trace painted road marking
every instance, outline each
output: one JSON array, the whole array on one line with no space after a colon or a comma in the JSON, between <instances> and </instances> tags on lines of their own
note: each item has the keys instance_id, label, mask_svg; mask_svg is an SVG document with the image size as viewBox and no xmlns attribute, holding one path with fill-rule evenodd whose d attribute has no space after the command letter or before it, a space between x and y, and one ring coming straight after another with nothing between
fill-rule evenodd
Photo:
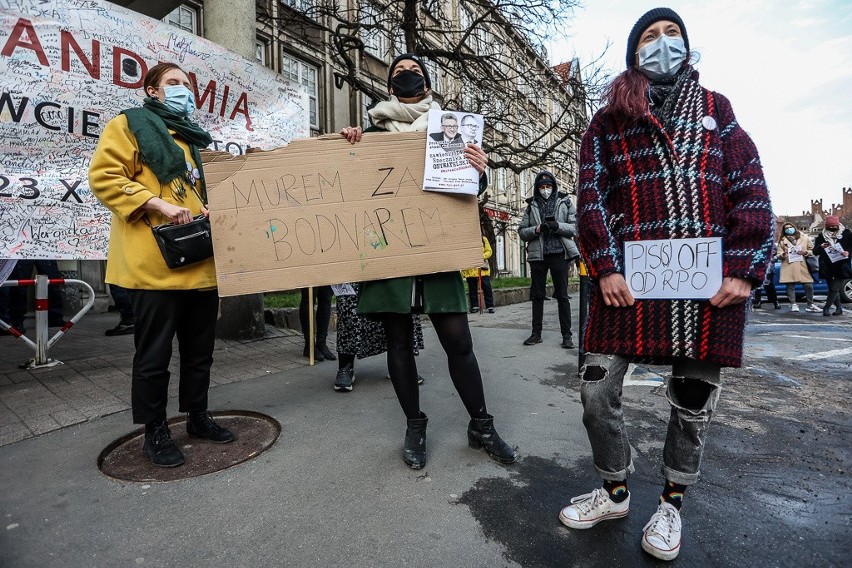
<instances>
[{"instance_id":1,"label":"painted road marking","mask_svg":"<svg viewBox=\"0 0 852 568\"><path fill-rule=\"evenodd\" d=\"M639 368L635 365L631 363L629 366L624 378L623 385L626 386L649 386L654 387L662 385L664 381L663 377L646 369Z\"/></svg>"},{"instance_id":2,"label":"painted road marking","mask_svg":"<svg viewBox=\"0 0 852 568\"><path fill-rule=\"evenodd\" d=\"M750 326L759 327L808 327L820 326L821 324L815 321L811 323L776 323L750 322L749 324ZM821 322L822 320L818 320Z\"/></svg>"},{"instance_id":3,"label":"painted road marking","mask_svg":"<svg viewBox=\"0 0 852 568\"><path fill-rule=\"evenodd\" d=\"M848 339L835 337L823 337L802 335L788 334L783 337L799 338L819 340L836 341L852 342L852 339ZM761 336L765 336L770 334L760 334Z\"/></svg>"},{"instance_id":4,"label":"painted road marking","mask_svg":"<svg viewBox=\"0 0 852 568\"><path fill-rule=\"evenodd\" d=\"M852 354L852 347L849 348L827 351L811 354L800 355L792 358L793 360L802 361L821 359L826 359L849 354Z\"/></svg>"}]
</instances>

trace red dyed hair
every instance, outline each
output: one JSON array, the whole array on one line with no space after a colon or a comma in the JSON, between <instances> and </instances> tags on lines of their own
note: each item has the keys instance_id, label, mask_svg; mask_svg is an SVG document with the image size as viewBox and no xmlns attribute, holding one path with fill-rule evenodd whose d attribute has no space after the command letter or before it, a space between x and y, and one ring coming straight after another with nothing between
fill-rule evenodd
<instances>
[{"instance_id":1,"label":"red dyed hair","mask_svg":"<svg viewBox=\"0 0 852 568\"><path fill-rule=\"evenodd\" d=\"M609 86L604 97L605 103L604 112L612 115L620 122L624 124L633 122L649 112L648 88L650 83L648 78L635 67L630 67L615 78Z\"/></svg>"},{"instance_id":2,"label":"red dyed hair","mask_svg":"<svg viewBox=\"0 0 852 568\"><path fill-rule=\"evenodd\" d=\"M606 90L604 97L605 104L604 112L613 115L621 125L632 123L650 112L648 90L649 92L650 80L635 65L630 67L615 78ZM692 58L692 53L688 51L684 65L688 65Z\"/></svg>"}]
</instances>

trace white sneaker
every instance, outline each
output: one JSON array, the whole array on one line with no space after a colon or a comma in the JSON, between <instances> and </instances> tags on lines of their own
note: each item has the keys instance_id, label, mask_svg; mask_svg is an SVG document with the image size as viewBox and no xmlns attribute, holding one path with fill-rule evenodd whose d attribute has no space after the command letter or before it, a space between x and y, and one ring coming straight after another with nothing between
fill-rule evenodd
<instances>
[{"instance_id":1,"label":"white sneaker","mask_svg":"<svg viewBox=\"0 0 852 568\"><path fill-rule=\"evenodd\" d=\"M626 516L628 512L630 499L629 495L622 503L615 503L609 496L606 490L602 488L598 488L590 493L571 498L571 505L562 509L559 515L560 521L567 527L578 529L585 529L590 528L601 521L619 518Z\"/></svg>"},{"instance_id":2,"label":"white sneaker","mask_svg":"<svg viewBox=\"0 0 852 568\"><path fill-rule=\"evenodd\" d=\"M663 501L659 506L656 512L645 526L643 530L642 547L647 553L661 560L673 560L679 554L681 539L681 520L679 512L673 505Z\"/></svg>"},{"instance_id":3,"label":"white sneaker","mask_svg":"<svg viewBox=\"0 0 852 568\"><path fill-rule=\"evenodd\" d=\"M798 312L800 311L798 305L796 304L792 304L790 308L790 311L793 312Z\"/></svg>"},{"instance_id":4,"label":"white sneaker","mask_svg":"<svg viewBox=\"0 0 852 568\"><path fill-rule=\"evenodd\" d=\"M817 313L822 311L820 308L813 304L809 304L806 308L806 311L809 312L813 313Z\"/></svg>"}]
</instances>

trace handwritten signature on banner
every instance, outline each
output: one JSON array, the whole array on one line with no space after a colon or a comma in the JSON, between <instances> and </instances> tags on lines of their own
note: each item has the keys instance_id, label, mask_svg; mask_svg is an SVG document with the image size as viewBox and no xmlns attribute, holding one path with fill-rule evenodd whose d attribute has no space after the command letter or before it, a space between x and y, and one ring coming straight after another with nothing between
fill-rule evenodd
<instances>
[{"instance_id":1,"label":"handwritten signature on banner","mask_svg":"<svg viewBox=\"0 0 852 568\"><path fill-rule=\"evenodd\" d=\"M251 148L271 149L310 135L306 94L300 87L280 75L204 39L101 0L18 0L0 5L0 249L0 258L99 259L107 254L110 214L92 195L87 182L87 170L104 125L122 110L142 103L142 79L149 68L161 61L176 61L189 73L198 107L192 118L211 133L214 141L211 148L239 155Z\"/></svg>"}]
</instances>

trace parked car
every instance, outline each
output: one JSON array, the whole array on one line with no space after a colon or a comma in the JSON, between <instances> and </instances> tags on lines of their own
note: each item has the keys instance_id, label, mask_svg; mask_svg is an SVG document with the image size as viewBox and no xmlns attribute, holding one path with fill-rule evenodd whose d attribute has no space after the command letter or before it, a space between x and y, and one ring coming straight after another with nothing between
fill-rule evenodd
<instances>
[{"instance_id":1,"label":"parked car","mask_svg":"<svg viewBox=\"0 0 852 568\"><path fill-rule=\"evenodd\" d=\"M780 273L780 261L775 263L774 286L779 299L786 299L786 284L779 283ZM814 285L814 294L819 295L826 296L828 292L828 285L826 280L821 278L818 272L813 273ZM841 291L841 299L843 303L852 303L852 280L849 280ZM804 299L805 295L804 289L800 283L795 286L796 297L798 301Z\"/></svg>"}]
</instances>

